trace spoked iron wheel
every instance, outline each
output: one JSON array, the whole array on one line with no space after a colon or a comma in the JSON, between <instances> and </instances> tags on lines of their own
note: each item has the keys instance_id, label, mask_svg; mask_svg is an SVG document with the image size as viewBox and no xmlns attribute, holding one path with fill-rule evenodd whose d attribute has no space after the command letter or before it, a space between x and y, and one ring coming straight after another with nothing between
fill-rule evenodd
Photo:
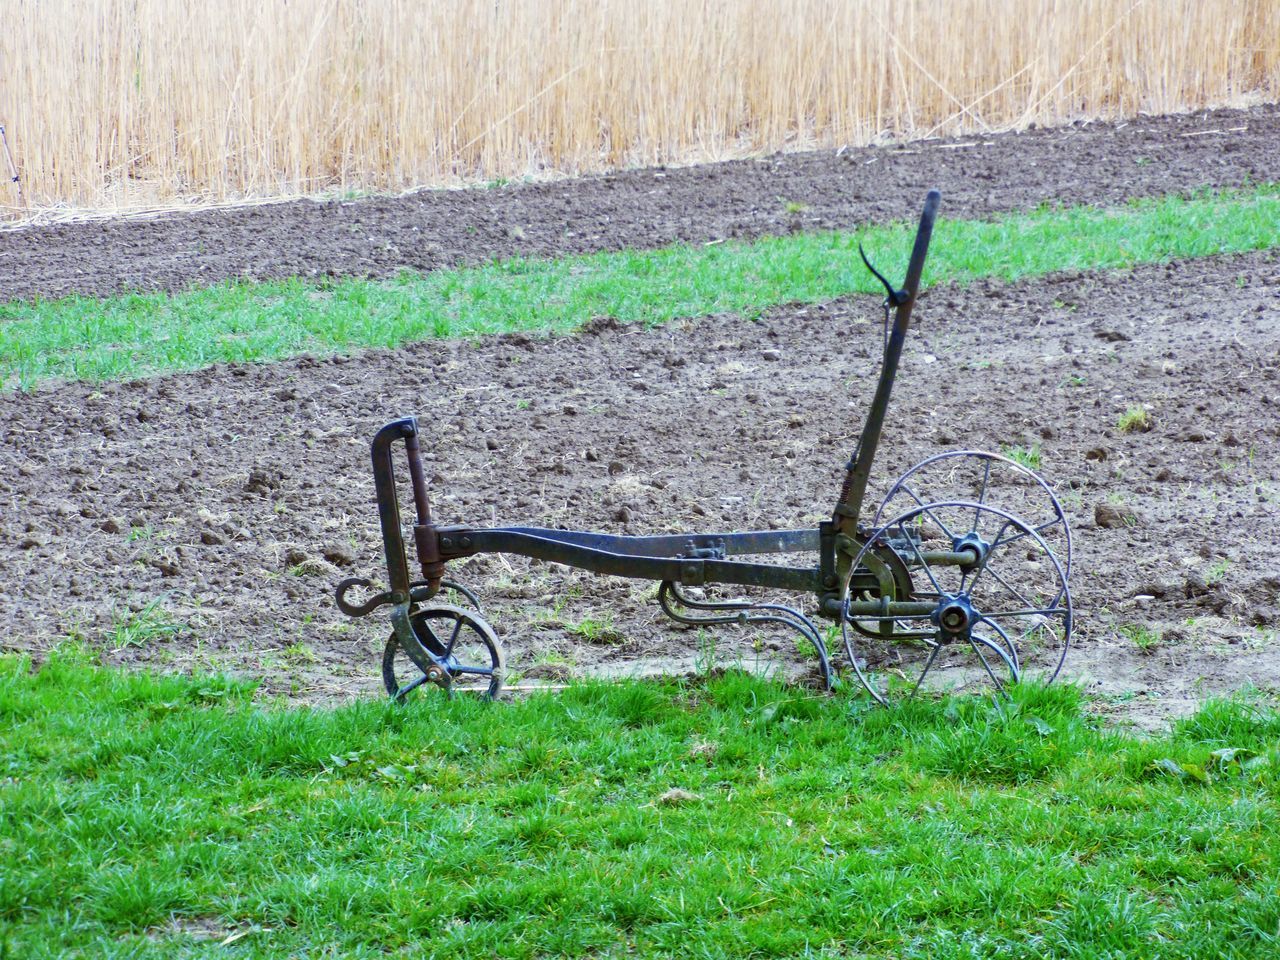
<instances>
[{"instance_id":1,"label":"spoked iron wheel","mask_svg":"<svg viewBox=\"0 0 1280 960\"><path fill-rule=\"evenodd\" d=\"M414 662L404 650L393 631L384 649L382 672L387 692L398 702L404 702L413 692L426 685L433 685L442 689L450 696L460 692L492 699L501 691L505 669L505 659L501 645L489 624L475 613L450 605L438 604L420 609L411 615L410 622L419 642L436 660L424 666Z\"/></svg>"},{"instance_id":2,"label":"spoked iron wheel","mask_svg":"<svg viewBox=\"0 0 1280 960\"><path fill-rule=\"evenodd\" d=\"M984 451L963 450L947 452L928 458L910 469L893 484L876 513L871 525L876 528L900 512L931 503L961 501L991 506L1026 522L1043 540L1061 562L1064 576L1069 582L1072 562L1072 540L1069 526L1059 500L1046 482L1031 468L1008 457ZM961 535L969 530L966 524L964 530L944 530L949 535Z\"/></svg>"},{"instance_id":3,"label":"spoked iron wheel","mask_svg":"<svg viewBox=\"0 0 1280 960\"><path fill-rule=\"evenodd\" d=\"M851 566L857 570L872 549L889 547L899 554L911 571L916 588L911 598L896 598L897 608L867 609L876 602L850 596L847 582L842 630L845 651L861 683L883 705L925 690L973 691L983 689L1001 693L1030 667L1046 683L1056 678L1069 647L1072 628L1072 607L1064 567L1031 522L989 505L964 500L920 504L875 529ZM862 632L880 634L872 640L858 634Z\"/></svg>"}]
</instances>

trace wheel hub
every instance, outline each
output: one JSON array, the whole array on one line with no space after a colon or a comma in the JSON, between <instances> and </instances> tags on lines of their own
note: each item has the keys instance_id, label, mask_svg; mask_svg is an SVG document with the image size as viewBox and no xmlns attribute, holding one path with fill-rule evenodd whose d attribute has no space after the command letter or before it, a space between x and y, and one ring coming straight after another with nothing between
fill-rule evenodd
<instances>
[{"instance_id":1,"label":"wheel hub","mask_svg":"<svg viewBox=\"0 0 1280 960\"><path fill-rule=\"evenodd\" d=\"M934 623L941 631L940 639L942 643L967 640L971 629L977 619L977 615L965 594L944 595L932 617Z\"/></svg>"},{"instance_id":2,"label":"wheel hub","mask_svg":"<svg viewBox=\"0 0 1280 960\"><path fill-rule=\"evenodd\" d=\"M955 538L953 542L953 551L957 553L968 552L974 557L969 566L977 566L984 562L991 548L991 544L984 540L975 532L971 532L959 537Z\"/></svg>"}]
</instances>

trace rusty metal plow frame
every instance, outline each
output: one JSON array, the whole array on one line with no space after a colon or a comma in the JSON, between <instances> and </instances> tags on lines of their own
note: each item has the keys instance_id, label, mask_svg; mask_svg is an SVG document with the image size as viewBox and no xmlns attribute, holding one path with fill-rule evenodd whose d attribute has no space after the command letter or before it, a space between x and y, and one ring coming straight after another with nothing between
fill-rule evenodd
<instances>
[{"instance_id":1,"label":"rusty metal plow frame","mask_svg":"<svg viewBox=\"0 0 1280 960\"><path fill-rule=\"evenodd\" d=\"M495 635L481 616L477 597L444 579L447 563L483 553L511 554L553 562L599 574L658 582L658 604L673 620L694 626L776 623L795 631L814 647L823 684L830 690L838 680L821 630L809 616L789 605L748 600L719 601L694 598L682 589L716 584L813 594L819 616L840 622L847 651L849 630L890 643L944 629L959 637L954 625L928 625L936 615L959 616L934 593L917 594L911 572L939 565L981 570L991 546L974 532L942 549L923 550L910 531L872 531L858 523L940 202L936 189L927 195L902 288L894 288L862 257L886 289L884 357L872 403L830 520L802 529L645 536L631 536L519 526L488 528L437 524L432 516L421 459L419 422L411 416L393 421L380 428L372 442L372 463L389 588L359 604L349 600L350 591L372 587L366 578L348 578L336 586L336 603L343 612L356 618L388 605L393 630L384 659L384 677L389 693L398 699L427 682L446 690L473 689L492 697L500 689L505 660ZM414 507L413 539L421 576L411 578L398 497L393 455L400 444L404 447ZM806 566L770 564L741 559L763 554L816 554L816 564ZM414 676L403 684L391 665L398 649L409 659ZM442 592L452 588L464 593L472 609L441 603ZM475 640L472 664L456 651L463 634ZM911 618L920 625L905 633L896 617ZM866 684L861 666L854 662L854 673ZM867 686L874 698L884 703L884 696Z\"/></svg>"}]
</instances>

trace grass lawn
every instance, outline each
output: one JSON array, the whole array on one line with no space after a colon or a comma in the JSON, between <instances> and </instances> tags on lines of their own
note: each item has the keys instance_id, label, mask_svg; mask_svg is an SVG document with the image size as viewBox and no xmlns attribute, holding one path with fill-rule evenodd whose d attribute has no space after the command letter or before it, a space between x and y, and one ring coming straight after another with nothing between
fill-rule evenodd
<instances>
[{"instance_id":1,"label":"grass lawn","mask_svg":"<svg viewBox=\"0 0 1280 960\"><path fill-rule=\"evenodd\" d=\"M698 681L575 686L561 693L495 705L431 697L401 708L376 700L328 710L257 704L250 686L214 677L160 677L105 670L68 647L36 673L20 658L0 661L0 957L498 956L507 957L1267 957L1280 955L1280 715L1240 702L1213 702L1163 736L1144 740L1105 729L1083 714L1076 689L1023 687L1003 709L974 698L918 702L887 712L850 693L826 697L733 672Z\"/></svg>"},{"instance_id":2,"label":"grass lawn","mask_svg":"<svg viewBox=\"0 0 1280 960\"><path fill-rule=\"evenodd\" d=\"M160 293L0 304L0 389L28 388L46 379L118 379L202 367L221 361L267 361L301 353L392 346L412 340L522 330L567 332L600 315L644 324L730 311L751 314L781 303L825 301L852 292L879 292L855 251L860 241L887 277L900 282L915 224L874 225L854 232L807 234L758 240L568 257L549 261L512 260L487 266L405 275L391 282L351 279L314 283L296 279L261 283L227 283L173 295ZM992 221L939 221L926 273L926 282L965 281L988 276L1015 279L1058 271L1126 268L1144 262L1280 247L1280 184L1250 189L1140 200L1115 208L1045 208Z\"/></svg>"}]
</instances>

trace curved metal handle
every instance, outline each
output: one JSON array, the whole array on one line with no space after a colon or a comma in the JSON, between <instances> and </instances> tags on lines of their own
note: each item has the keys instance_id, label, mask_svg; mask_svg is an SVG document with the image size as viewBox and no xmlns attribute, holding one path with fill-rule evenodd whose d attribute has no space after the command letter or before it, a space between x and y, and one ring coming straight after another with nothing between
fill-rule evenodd
<instances>
[{"instance_id":1,"label":"curved metal handle","mask_svg":"<svg viewBox=\"0 0 1280 960\"><path fill-rule=\"evenodd\" d=\"M354 604L346 601L346 595L350 590L358 588L368 588L372 586L371 581L363 578L348 578L341 581L335 588L335 602L341 612L350 617L364 617L380 606L392 603L392 598L390 592L378 593L363 604Z\"/></svg>"}]
</instances>

